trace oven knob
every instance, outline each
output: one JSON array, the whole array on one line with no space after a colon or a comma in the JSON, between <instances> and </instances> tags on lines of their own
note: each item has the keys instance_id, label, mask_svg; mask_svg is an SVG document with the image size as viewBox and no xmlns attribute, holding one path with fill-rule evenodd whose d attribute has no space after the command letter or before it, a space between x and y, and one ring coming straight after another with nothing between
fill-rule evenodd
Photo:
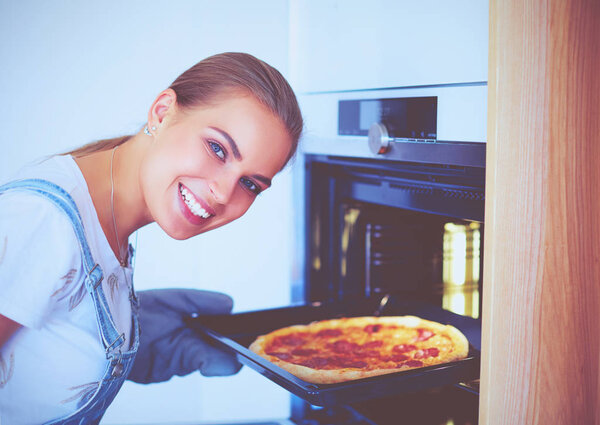
<instances>
[{"instance_id":1,"label":"oven knob","mask_svg":"<svg viewBox=\"0 0 600 425\"><path fill-rule=\"evenodd\" d=\"M372 124L369 130L368 135L368 142L370 150L375 154L383 154L387 152L390 147L390 143L395 139L389 137L387 129L384 124L376 122L377 123Z\"/></svg>"}]
</instances>

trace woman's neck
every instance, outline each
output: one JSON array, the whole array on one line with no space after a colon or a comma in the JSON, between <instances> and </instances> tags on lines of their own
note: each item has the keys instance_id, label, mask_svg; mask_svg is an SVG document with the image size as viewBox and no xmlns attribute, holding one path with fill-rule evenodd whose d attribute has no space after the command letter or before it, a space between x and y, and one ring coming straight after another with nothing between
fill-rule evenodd
<instances>
[{"instance_id":1,"label":"woman's neck","mask_svg":"<svg viewBox=\"0 0 600 425\"><path fill-rule=\"evenodd\" d=\"M102 229L114 253L119 260L125 260L127 255L128 238L133 232L152 221L150 216L140 187L139 174L139 168L147 147L148 143L143 134L137 134L126 142L113 149L96 152L86 156L75 159L85 179Z\"/></svg>"}]
</instances>

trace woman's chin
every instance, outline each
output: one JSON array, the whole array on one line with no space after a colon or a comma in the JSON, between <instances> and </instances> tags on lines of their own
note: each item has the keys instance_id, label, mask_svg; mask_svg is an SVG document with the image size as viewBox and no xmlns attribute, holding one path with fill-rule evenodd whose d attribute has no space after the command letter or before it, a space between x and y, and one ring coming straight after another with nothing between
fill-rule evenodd
<instances>
[{"instance_id":1,"label":"woman's chin","mask_svg":"<svg viewBox=\"0 0 600 425\"><path fill-rule=\"evenodd\" d=\"M171 238L177 240L185 240L190 238L199 233L195 232L191 232L189 228L187 229L182 228L182 226L179 226L172 223L161 223L160 221L156 221L156 224Z\"/></svg>"}]
</instances>

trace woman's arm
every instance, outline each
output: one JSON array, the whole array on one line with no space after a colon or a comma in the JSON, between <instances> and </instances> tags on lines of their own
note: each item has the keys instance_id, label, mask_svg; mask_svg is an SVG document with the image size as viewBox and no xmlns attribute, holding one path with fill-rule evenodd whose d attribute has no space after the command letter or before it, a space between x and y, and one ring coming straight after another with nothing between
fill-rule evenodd
<instances>
[{"instance_id":1,"label":"woman's arm","mask_svg":"<svg viewBox=\"0 0 600 425\"><path fill-rule=\"evenodd\" d=\"M4 344L21 326L20 324L0 314L0 346L1 348Z\"/></svg>"}]
</instances>

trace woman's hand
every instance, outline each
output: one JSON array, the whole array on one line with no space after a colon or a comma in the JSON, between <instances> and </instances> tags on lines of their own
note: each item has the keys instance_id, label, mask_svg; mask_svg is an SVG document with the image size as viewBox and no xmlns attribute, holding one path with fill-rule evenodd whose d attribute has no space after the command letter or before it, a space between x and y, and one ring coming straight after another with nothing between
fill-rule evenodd
<instances>
[{"instance_id":1,"label":"woman's hand","mask_svg":"<svg viewBox=\"0 0 600 425\"><path fill-rule=\"evenodd\" d=\"M139 316L141 329L140 344L134 365L127 379L140 383L146 383L167 381L174 375L183 376L198 370L205 376L223 376L237 373L242 366L234 356L213 346L184 324L184 319L195 313L200 314L228 314L232 308L232 301L230 297L221 293L188 289L157 289L137 292L140 305Z\"/></svg>"}]
</instances>

